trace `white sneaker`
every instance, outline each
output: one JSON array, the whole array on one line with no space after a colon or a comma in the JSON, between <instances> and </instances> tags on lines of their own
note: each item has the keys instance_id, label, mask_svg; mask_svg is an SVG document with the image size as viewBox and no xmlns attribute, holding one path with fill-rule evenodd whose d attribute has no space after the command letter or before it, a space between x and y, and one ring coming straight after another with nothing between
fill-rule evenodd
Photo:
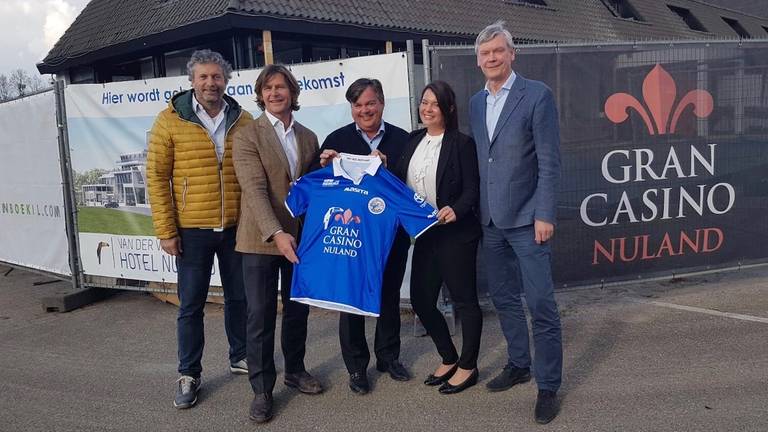
<instances>
[{"instance_id":1,"label":"white sneaker","mask_svg":"<svg viewBox=\"0 0 768 432\"><path fill-rule=\"evenodd\" d=\"M247 360L243 359L235 363L231 364L230 365L230 372L233 374L248 374L248 367Z\"/></svg>"}]
</instances>

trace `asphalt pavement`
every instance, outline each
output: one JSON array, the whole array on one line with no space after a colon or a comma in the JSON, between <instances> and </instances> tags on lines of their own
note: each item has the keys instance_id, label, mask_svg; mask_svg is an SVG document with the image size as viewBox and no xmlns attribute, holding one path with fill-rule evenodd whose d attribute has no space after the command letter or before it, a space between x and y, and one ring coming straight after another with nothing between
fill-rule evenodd
<instances>
[{"instance_id":1,"label":"asphalt pavement","mask_svg":"<svg viewBox=\"0 0 768 432\"><path fill-rule=\"evenodd\" d=\"M172 404L176 375L175 307L144 293L124 292L69 313L43 312L39 298L67 288L65 282L34 286L49 278L17 269L5 276L7 268L0 264L0 431L408 431L768 431L768 266L675 280L562 292L557 295L562 317L565 350L561 413L550 425L537 425L532 418L536 391L533 381L500 393L487 393L484 384L504 366L506 348L495 314L486 312L479 367L481 383L457 395L444 396L421 382L439 361L430 339L412 336L412 317L404 312L401 359L416 377L407 383L396 382L369 367L373 392L363 397L351 393L338 347L337 314L316 309L311 313L306 362L309 371L325 383L326 393L308 397L284 386L280 375L275 391L276 417L267 425L255 425L248 420L248 408L252 395L246 377L229 374L222 306L211 304L206 309L206 342L202 393L196 408L176 411ZM283 356L277 351L276 360L281 374ZM371 342L373 320L368 320L368 335Z\"/></svg>"}]
</instances>

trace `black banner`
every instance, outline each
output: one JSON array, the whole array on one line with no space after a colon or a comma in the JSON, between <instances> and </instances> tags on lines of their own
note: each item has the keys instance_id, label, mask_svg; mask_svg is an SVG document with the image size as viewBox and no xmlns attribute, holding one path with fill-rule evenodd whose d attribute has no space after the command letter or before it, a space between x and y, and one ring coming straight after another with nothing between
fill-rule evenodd
<instances>
[{"instance_id":1,"label":"black banner","mask_svg":"<svg viewBox=\"0 0 768 432\"><path fill-rule=\"evenodd\" d=\"M768 258L768 42L759 42L691 43L655 45L563 46L520 46L513 68L524 77L543 81L552 88L558 103L561 131L562 175L552 269L558 286L613 281L762 262ZM468 132L468 99L485 85L472 49L439 48L432 52L433 78L448 81L457 92L463 131Z\"/></svg>"}]
</instances>

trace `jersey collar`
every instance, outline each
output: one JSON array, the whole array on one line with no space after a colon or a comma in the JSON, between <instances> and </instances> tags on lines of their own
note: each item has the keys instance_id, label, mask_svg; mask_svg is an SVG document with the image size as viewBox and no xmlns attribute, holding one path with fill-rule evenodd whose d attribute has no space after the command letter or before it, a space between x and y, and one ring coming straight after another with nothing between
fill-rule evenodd
<instances>
[{"instance_id":1,"label":"jersey collar","mask_svg":"<svg viewBox=\"0 0 768 432\"><path fill-rule=\"evenodd\" d=\"M382 165L381 159L377 156L370 156L356 155L345 153L340 153L339 156L333 159L333 172L334 176L340 176L348 179L358 186L364 177L363 173L371 176L376 175L378 168ZM353 163L361 163L368 162L368 165L362 173L359 178L355 178L346 171L342 165L342 161L349 161Z\"/></svg>"}]
</instances>

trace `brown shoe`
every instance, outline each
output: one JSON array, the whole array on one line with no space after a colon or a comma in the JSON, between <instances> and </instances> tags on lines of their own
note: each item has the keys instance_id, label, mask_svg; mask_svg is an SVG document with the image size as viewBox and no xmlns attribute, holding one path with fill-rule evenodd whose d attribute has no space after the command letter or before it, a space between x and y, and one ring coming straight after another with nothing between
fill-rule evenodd
<instances>
[{"instance_id":1,"label":"brown shoe","mask_svg":"<svg viewBox=\"0 0 768 432\"><path fill-rule=\"evenodd\" d=\"M271 393L266 393L262 394L256 394L252 401L249 412L249 417L251 421L258 423L265 423L271 420L273 415L273 399Z\"/></svg>"},{"instance_id":2,"label":"brown shoe","mask_svg":"<svg viewBox=\"0 0 768 432\"><path fill-rule=\"evenodd\" d=\"M286 386L295 388L301 392L301 393L313 395L322 393L324 390L320 382L306 371L290 374L286 373L284 377L284 382Z\"/></svg>"}]
</instances>

